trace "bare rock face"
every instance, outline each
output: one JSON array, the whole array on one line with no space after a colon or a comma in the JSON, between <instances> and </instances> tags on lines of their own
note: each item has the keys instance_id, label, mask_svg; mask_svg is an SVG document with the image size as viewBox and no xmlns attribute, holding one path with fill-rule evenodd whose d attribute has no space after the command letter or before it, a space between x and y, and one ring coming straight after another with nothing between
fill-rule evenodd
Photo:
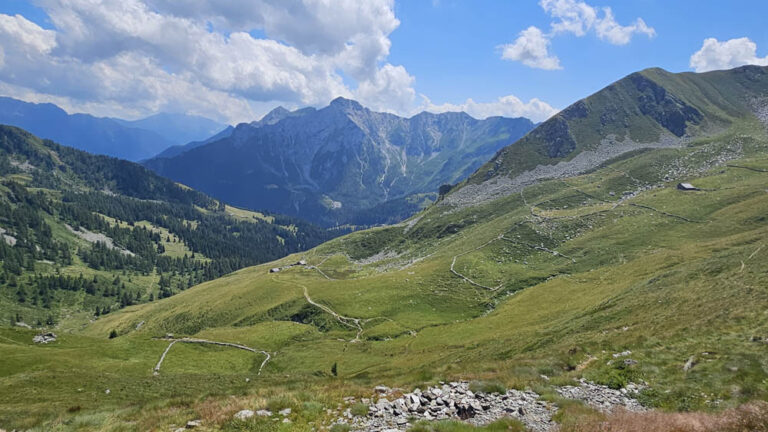
<instances>
[{"instance_id":1,"label":"bare rock face","mask_svg":"<svg viewBox=\"0 0 768 432\"><path fill-rule=\"evenodd\" d=\"M39 344L45 344L57 341L57 337L54 333L50 332L46 332L46 333L39 334L33 337L33 342Z\"/></svg>"},{"instance_id":2,"label":"bare rock face","mask_svg":"<svg viewBox=\"0 0 768 432\"><path fill-rule=\"evenodd\" d=\"M289 112L279 109L258 122L238 125L229 136L174 156L149 159L144 165L161 174L236 205L261 208L330 225L352 217L384 222L410 204L405 198L414 194L437 192L440 185L457 183L493 156L497 151L521 137L535 126L530 120L493 117L483 120L475 119L464 113L421 114L408 118L372 111L351 100L339 98L323 109L306 109ZM401 204L394 208L380 205L393 201ZM390 221L401 220L405 214Z\"/></svg>"}]
</instances>

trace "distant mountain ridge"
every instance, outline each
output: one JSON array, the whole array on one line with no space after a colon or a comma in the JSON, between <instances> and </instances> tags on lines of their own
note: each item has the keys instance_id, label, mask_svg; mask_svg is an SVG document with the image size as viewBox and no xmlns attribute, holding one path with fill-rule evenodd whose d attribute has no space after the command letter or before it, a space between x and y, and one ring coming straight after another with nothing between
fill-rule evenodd
<instances>
[{"instance_id":1,"label":"distant mountain ridge","mask_svg":"<svg viewBox=\"0 0 768 432\"><path fill-rule=\"evenodd\" d=\"M36 135L91 153L111 156L134 161L150 158L172 146L206 138L226 127L214 121L200 117L162 113L143 119L132 121L110 118L101 118L86 114L69 114L58 106L48 103L37 104L6 97L0 97L0 123L22 128Z\"/></svg>"},{"instance_id":2,"label":"distant mountain ridge","mask_svg":"<svg viewBox=\"0 0 768 432\"><path fill-rule=\"evenodd\" d=\"M145 165L160 174L237 205L289 214L327 225L350 223L361 224L391 222L407 217L422 206L421 194L434 194L440 185L463 180L503 147L517 140L535 126L529 119L494 117L479 121L464 113L422 113L409 118L371 111L353 100L337 98L327 107L320 109L309 108L293 111L278 107L259 121L238 125L229 136L167 157L160 157L145 161ZM379 210L373 216L367 211L375 207Z\"/></svg>"},{"instance_id":3,"label":"distant mountain ridge","mask_svg":"<svg viewBox=\"0 0 768 432\"><path fill-rule=\"evenodd\" d=\"M153 131L169 141L179 145L201 140L206 139L225 130L229 126L201 116L173 113L159 113L142 119L134 120L113 119L120 123L129 127Z\"/></svg>"}]
</instances>

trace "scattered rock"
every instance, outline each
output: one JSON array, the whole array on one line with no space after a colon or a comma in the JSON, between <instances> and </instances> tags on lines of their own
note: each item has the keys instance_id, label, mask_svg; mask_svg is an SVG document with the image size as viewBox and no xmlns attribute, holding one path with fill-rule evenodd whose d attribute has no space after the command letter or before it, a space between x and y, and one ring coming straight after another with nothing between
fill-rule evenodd
<instances>
[{"instance_id":1,"label":"scattered rock","mask_svg":"<svg viewBox=\"0 0 768 432\"><path fill-rule=\"evenodd\" d=\"M247 410L242 410L238 412L233 417L239 420L245 420L254 416L254 411L245 409Z\"/></svg>"},{"instance_id":2,"label":"scattered rock","mask_svg":"<svg viewBox=\"0 0 768 432\"><path fill-rule=\"evenodd\" d=\"M688 371L692 369L696 364L696 361L695 356L691 356L686 362L683 367L683 371L687 372Z\"/></svg>"},{"instance_id":3,"label":"scattered rock","mask_svg":"<svg viewBox=\"0 0 768 432\"><path fill-rule=\"evenodd\" d=\"M350 420L344 416L338 421L349 424L353 431L387 430L394 431L405 431L410 425L409 420L426 420L461 419L475 425L484 425L505 417L514 417L524 422L532 431L540 432L549 430L554 424L551 419L555 406L540 400L537 393L511 390L503 394L472 393L467 382L452 382L424 390L416 389L391 401L383 397L369 405L369 412L367 417L354 417ZM381 394L384 387L379 385L375 390Z\"/></svg>"},{"instance_id":4,"label":"scattered rock","mask_svg":"<svg viewBox=\"0 0 768 432\"><path fill-rule=\"evenodd\" d=\"M605 386L594 384L581 379L578 386L565 386L555 389L559 395L566 398L580 400L593 407L603 412L609 412L618 407L622 407L628 411L641 412L647 410L633 397L645 387L630 383L623 389L619 390L615 390Z\"/></svg>"},{"instance_id":5,"label":"scattered rock","mask_svg":"<svg viewBox=\"0 0 768 432\"><path fill-rule=\"evenodd\" d=\"M292 411L291 408L286 408L284 409L279 411L278 413L284 417L290 415Z\"/></svg>"},{"instance_id":6,"label":"scattered rock","mask_svg":"<svg viewBox=\"0 0 768 432\"><path fill-rule=\"evenodd\" d=\"M186 424L186 428L188 429L192 429L198 427L202 425L202 420L197 419L199 420L192 420L187 422Z\"/></svg>"},{"instance_id":7,"label":"scattered rock","mask_svg":"<svg viewBox=\"0 0 768 432\"><path fill-rule=\"evenodd\" d=\"M105 394L109 395L111 392L111 390L110 389L106 389L105 392Z\"/></svg>"},{"instance_id":8,"label":"scattered rock","mask_svg":"<svg viewBox=\"0 0 768 432\"><path fill-rule=\"evenodd\" d=\"M54 333L50 332L45 333L39 334L33 337L33 341L34 343L43 344L51 343L56 341L57 337Z\"/></svg>"},{"instance_id":9,"label":"scattered rock","mask_svg":"<svg viewBox=\"0 0 768 432\"><path fill-rule=\"evenodd\" d=\"M267 410L259 410L254 413L258 416L265 417L270 417L273 415L271 411Z\"/></svg>"},{"instance_id":10,"label":"scattered rock","mask_svg":"<svg viewBox=\"0 0 768 432\"><path fill-rule=\"evenodd\" d=\"M374 390L376 393L385 394L390 392L391 390L390 388L382 385L374 387Z\"/></svg>"}]
</instances>

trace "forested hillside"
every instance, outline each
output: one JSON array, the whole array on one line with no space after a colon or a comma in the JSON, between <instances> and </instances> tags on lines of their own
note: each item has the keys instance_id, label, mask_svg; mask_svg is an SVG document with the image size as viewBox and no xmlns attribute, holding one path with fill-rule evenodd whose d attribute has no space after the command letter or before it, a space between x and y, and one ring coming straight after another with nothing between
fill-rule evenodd
<instances>
[{"instance_id":1,"label":"forested hillside","mask_svg":"<svg viewBox=\"0 0 768 432\"><path fill-rule=\"evenodd\" d=\"M199 283L216 278L243 267L271 260L315 245L329 238L330 234L319 228L290 218L245 211L227 206L203 194L158 176L137 164L113 158L93 155L38 138L20 129L0 125L0 228L4 241L0 241L0 314L7 315L5 321L33 324L58 321L60 314L84 313L83 318L108 313L116 308L166 297Z\"/></svg>"}]
</instances>

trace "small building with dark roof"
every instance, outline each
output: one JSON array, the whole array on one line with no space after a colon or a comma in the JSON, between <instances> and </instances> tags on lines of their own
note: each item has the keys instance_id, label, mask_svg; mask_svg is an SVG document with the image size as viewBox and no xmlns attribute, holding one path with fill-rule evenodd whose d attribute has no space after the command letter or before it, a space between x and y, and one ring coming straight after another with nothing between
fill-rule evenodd
<instances>
[{"instance_id":1,"label":"small building with dark roof","mask_svg":"<svg viewBox=\"0 0 768 432\"><path fill-rule=\"evenodd\" d=\"M696 187L689 183L680 183L676 186L678 190L687 191L699 191L700 189Z\"/></svg>"}]
</instances>

